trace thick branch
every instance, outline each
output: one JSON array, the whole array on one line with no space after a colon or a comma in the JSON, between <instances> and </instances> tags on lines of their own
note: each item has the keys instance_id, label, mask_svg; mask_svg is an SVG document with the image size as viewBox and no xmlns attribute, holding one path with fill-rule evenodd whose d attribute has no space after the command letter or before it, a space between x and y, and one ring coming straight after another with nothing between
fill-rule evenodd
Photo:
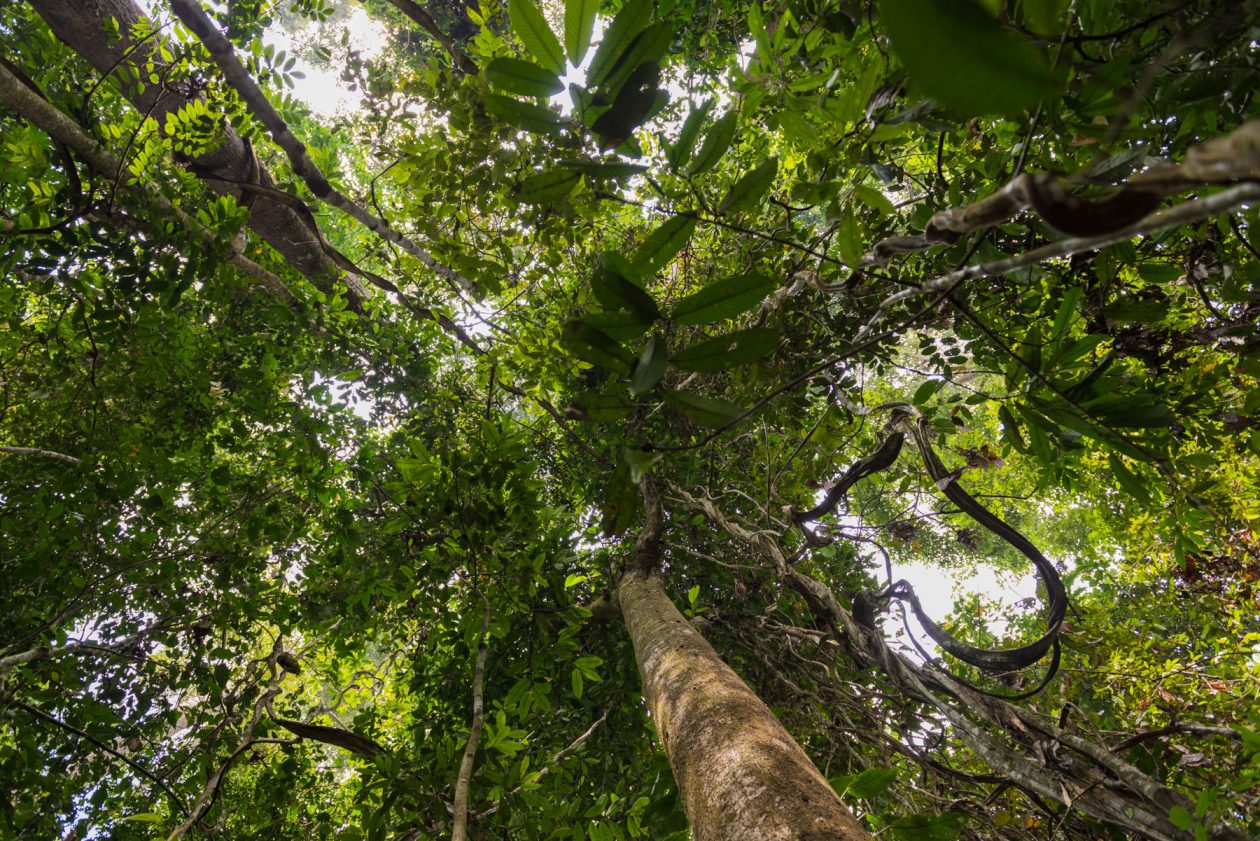
<instances>
[{"instance_id":1,"label":"thick branch","mask_svg":"<svg viewBox=\"0 0 1260 841\"><path fill-rule=\"evenodd\" d=\"M479 71L477 65L464 53L459 49L451 38L439 29L435 21L422 6L412 0L389 0L393 5L427 32L452 56L455 66L461 71L470 75L476 75Z\"/></svg>"},{"instance_id":2,"label":"thick branch","mask_svg":"<svg viewBox=\"0 0 1260 841\"><path fill-rule=\"evenodd\" d=\"M144 16L135 0L31 0L31 4L58 38L105 76L124 68L128 71L117 76L122 92L137 110L162 124L168 114L176 113L192 101L190 97L167 85L137 84L154 73L163 74L170 65L160 52L161 39L155 36L147 42L137 42L131 32ZM339 273L303 217L285 205L264 196L248 203L250 228L321 289L330 293ZM189 160L193 172L206 179L214 191L240 199L245 194L234 184L254 181L266 187L275 186L271 175L260 166L250 147L230 126L223 127L221 143L213 150ZM362 303L362 290L354 279L348 279L350 287L347 297L354 308ZM121 37L111 35L115 21ZM124 170L115 166L110 178Z\"/></svg>"},{"instance_id":3,"label":"thick branch","mask_svg":"<svg viewBox=\"0 0 1260 841\"><path fill-rule=\"evenodd\" d=\"M294 171L320 200L346 213L377 235L401 248L432 271L466 289L473 285L457 272L440 263L409 238L337 190L308 155L305 146L292 132L261 89L239 61L231 44L219 30L196 0L172 0L172 7L181 20L204 44L227 81L266 128L288 157Z\"/></svg>"},{"instance_id":4,"label":"thick branch","mask_svg":"<svg viewBox=\"0 0 1260 841\"><path fill-rule=\"evenodd\" d=\"M1260 183L1245 183L1205 198L1185 202L1152 214L1133 224L1107 234L1091 237L1067 238L1010 258L967 266L914 287L905 289L885 298L873 316L854 338L857 342L872 333L884 314L900 302L933 294L948 294L964 281L1003 274L1051 260L1124 242L1138 236L1148 236L1172 228L1200 221L1260 199Z\"/></svg>"},{"instance_id":5,"label":"thick branch","mask_svg":"<svg viewBox=\"0 0 1260 841\"><path fill-rule=\"evenodd\" d=\"M123 169L123 164L115 155L85 133L77 123L24 84L4 67L0 65L0 102L7 106L69 148L93 169L110 179ZM163 213L165 217L175 219L187 233L207 245L214 245L215 235L155 190L147 187L127 188L137 193ZM295 299L293 294L277 276L234 249L228 255L229 262L286 302L291 304Z\"/></svg>"}]
</instances>

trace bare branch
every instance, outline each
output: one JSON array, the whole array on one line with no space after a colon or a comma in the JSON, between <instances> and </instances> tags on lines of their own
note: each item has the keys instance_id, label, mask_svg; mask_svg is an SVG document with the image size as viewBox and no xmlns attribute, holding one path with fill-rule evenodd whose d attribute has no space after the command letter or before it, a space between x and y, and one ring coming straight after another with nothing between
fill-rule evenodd
<instances>
[{"instance_id":1,"label":"bare branch","mask_svg":"<svg viewBox=\"0 0 1260 841\"><path fill-rule=\"evenodd\" d=\"M82 460L78 458L58 452L36 448L9 446L0 445L0 453L4 453L18 455L30 455L59 460L76 465L82 465Z\"/></svg>"}]
</instances>

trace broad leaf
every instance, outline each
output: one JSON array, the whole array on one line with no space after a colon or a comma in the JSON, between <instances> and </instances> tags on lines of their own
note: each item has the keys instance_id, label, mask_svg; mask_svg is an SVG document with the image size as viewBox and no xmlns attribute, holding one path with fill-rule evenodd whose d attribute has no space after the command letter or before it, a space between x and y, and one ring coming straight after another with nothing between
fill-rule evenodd
<instances>
[{"instance_id":1,"label":"broad leaf","mask_svg":"<svg viewBox=\"0 0 1260 841\"><path fill-rule=\"evenodd\" d=\"M572 169L594 178L622 178L646 172L648 168L643 165L617 161L566 160L558 162L560 166Z\"/></svg>"},{"instance_id":2,"label":"broad leaf","mask_svg":"<svg viewBox=\"0 0 1260 841\"><path fill-rule=\"evenodd\" d=\"M590 45L595 21L600 4L598 0L565 0L565 47L570 62L575 66L580 65Z\"/></svg>"},{"instance_id":3,"label":"broad leaf","mask_svg":"<svg viewBox=\"0 0 1260 841\"><path fill-rule=\"evenodd\" d=\"M1009 113L1035 106L1058 88L1057 79L1042 55L1033 44L1014 31L1002 27L976 0L882 0L879 11L896 53L917 84L928 95L964 114Z\"/></svg>"},{"instance_id":4,"label":"broad leaf","mask_svg":"<svg viewBox=\"0 0 1260 841\"><path fill-rule=\"evenodd\" d=\"M677 170L690 160L702 125L712 107L714 100L710 99L700 107L692 110L685 119L680 131L678 139L669 147L667 158L670 169Z\"/></svg>"},{"instance_id":5,"label":"broad leaf","mask_svg":"<svg viewBox=\"0 0 1260 841\"><path fill-rule=\"evenodd\" d=\"M562 130L563 125L561 116L546 108L497 94L483 94L483 101L487 112L501 120L526 131L543 134L556 134Z\"/></svg>"},{"instance_id":6,"label":"broad leaf","mask_svg":"<svg viewBox=\"0 0 1260 841\"><path fill-rule=\"evenodd\" d=\"M490 62L483 71L486 78L492 85L520 95L540 97L548 97L564 90L564 86L557 74L535 63L513 58L499 57Z\"/></svg>"},{"instance_id":7,"label":"broad leaf","mask_svg":"<svg viewBox=\"0 0 1260 841\"><path fill-rule=\"evenodd\" d=\"M675 353L670 361L673 366L685 371L708 371L729 369L755 360L772 352L780 341L777 329L755 328L735 332L698 343Z\"/></svg>"},{"instance_id":8,"label":"broad leaf","mask_svg":"<svg viewBox=\"0 0 1260 841\"><path fill-rule=\"evenodd\" d=\"M630 391L635 396L640 396L651 390L660 380L665 372L668 359L668 355L665 341L657 336L652 336L649 340L634 366L631 377Z\"/></svg>"},{"instance_id":9,"label":"broad leaf","mask_svg":"<svg viewBox=\"0 0 1260 841\"><path fill-rule=\"evenodd\" d=\"M662 388L661 392L667 404L680 411L696 423L713 428L725 427L743 414L744 410L740 407L727 401L678 390Z\"/></svg>"},{"instance_id":10,"label":"broad leaf","mask_svg":"<svg viewBox=\"0 0 1260 841\"><path fill-rule=\"evenodd\" d=\"M663 268L684 246L696 227L697 220L692 216L675 215L664 222L647 237L635 254L634 263L644 274L651 274Z\"/></svg>"},{"instance_id":11,"label":"broad leaf","mask_svg":"<svg viewBox=\"0 0 1260 841\"><path fill-rule=\"evenodd\" d=\"M509 16L513 29L531 54L546 68L562 75L565 70L564 52L541 12L532 0L509 0L508 5Z\"/></svg>"},{"instance_id":12,"label":"broad leaf","mask_svg":"<svg viewBox=\"0 0 1260 841\"><path fill-rule=\"evenodd\" d=\"M587 83L589 87L599 86L613 69L614 65L643 29L647 26L652 14L652 0L628 0L611 22L605 32L588 68Z\"/></svg>"},{"instance_id":13,"label":"broad leaf","mask_svg":"<svg viewBox=\"0 0 1260 841\"><path fill-rule=\"evenodd\" d=\"M532 203L544 203L555 201L568 195L575 188L582 178L581 173L567 169L554 169L531 175L522 181L519 187L519 197L524 201Z\"/></svg>"},{"instance_id":14,"label":"broad leaf","mask_svg":"<svg viewBox=\"0 0 1260 841\"><path fill-rule=\"evenodd\" d=\"M566 323L563 334L563 341L578 358L591 364L619 373L628 373L635 358L626 348L605 333L583 321L575 320Z\"/></svg>"},{"instance_id":15,"label":"broad leaf","mask_svg":"<svg viewBox=\"0 0 1260 841\"><path fill-rule=\"evenodd\" d=\"M738 123L738 112L732 110L714 122L707 131L699 152L685 174L692 176L706 172L715 166L730 147L734 139Z\"/></svg>"},{"instance_id":16,"label":"broad leaf","mask_svg":"<svg viewBox=\"0 0 1260 841\"><path fill-rule=\"evenodd\" d=\"M757 206L762 197L772 184L777 173L778 161L772 157L743 176L729 191L721 206L722 212L748 210Z\"/></svg>"},{"instance_id":17,"label":"broad leaf","mask_svg":"<svg viewBox=\"0 0 1260 841\"><path fill-rule=\"evenodd\" d=\"M653 321L660 317L660 312L654 300L643 288L625 277L607 264L596 270L592 279L592 288L597 299L607 310L625 310L633 314L640 320Z\"/></svg>"},{"instance_id":18,"label":"broad leaf","mask_svg":"<svg viewBox=\"0 0 1260 841\"><path fill-rule=\"evenodd\" d=\"M678 302L670 316L673 321L684 324L695 324L710 323L734 317L756 306L777 286L777 282L768 276L754 274L735 276L718 281L684 298Z\"/></svg>"},{"instance_id":19,"label":"broad leaf","mask_svg":"<svg viewBox=\"0 0 1260 841\"><path fill-rule=\"evenodd\" d=\"M566 412L577 419L598 422L609 422L619 420L630 414L634 408L634 402L623 394L607 394L588 391L575 398L572 404L572 411Z\"/></svg>"}]
</instances>

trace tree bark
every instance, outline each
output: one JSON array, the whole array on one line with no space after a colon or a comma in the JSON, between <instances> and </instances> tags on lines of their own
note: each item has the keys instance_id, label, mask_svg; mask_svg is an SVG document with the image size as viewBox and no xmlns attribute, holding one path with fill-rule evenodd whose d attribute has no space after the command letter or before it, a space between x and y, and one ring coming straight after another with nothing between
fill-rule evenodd
<instances>
[{"instance_id":1,"label":"tree bark","mask_svg":"<svg viewBox=\"0 0 1260 841\"><path fill-rule=\"evenodd\" d=\"M705 639L682 617L656 578L633 570L623 578L616 593L635 651L643 683L643 693L671 767L696 841L868 841L872 838L855 819L805 753L764 704L721 659Z\"/></svg>"},{"instance_id":2,"label":"tree bark","mask_svg":"<svg viewBox=\"0 0 1260 841\"><path fill-rule=\"evenodd\" d=\"M139 43L131 35L132 28L144 14L133 0L31 0L31 4L57 37L102 74L115 74L125 97L141 112L164 124L166 114L177 111L191 101L179 86L146 84L143 89L133 83L134 74L117 75L118 67L138 68L140 77L149 78L148 62L160 77L166 64L156 49L159 36ZM274 188L274 179L259 164L250 146L228 125L222 143L214 151L189 159L194 171L217 193L235 196L248 204L250 211L249 227L320 288L327 292L340 273L321 248L319 237L296 210L263 194L245 194L232 181ZM347 278L350 285L349 299L356 307L363 295L358 282ZM112 19L117 21L122 38L111 37L105 24Z\"/></svg>"}]
</instances>

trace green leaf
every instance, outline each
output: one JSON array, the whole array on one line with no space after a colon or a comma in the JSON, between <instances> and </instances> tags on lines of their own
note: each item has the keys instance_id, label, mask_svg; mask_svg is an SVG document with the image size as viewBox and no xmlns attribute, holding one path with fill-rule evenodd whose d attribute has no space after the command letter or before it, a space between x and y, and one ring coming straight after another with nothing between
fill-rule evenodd
<instances>
[{"instance_id":1,"label":"green leaf","mask_svg":"<svg viewBox=\"0 0 1260 841\"><path fill-rule=\"evenodd\" d=\"M638 487L632 478L630 465L623 458L618 464L607 485L604 493L602 532L607 537L613 537L625 531L634 520L641 499Z\"/></svg>"},{"instance_id":2,"label":"green leaf","mask_svg":"<svg viewBox=\"0 0 1260 841\"><path fill-rule=\"evenodd\" d=\"M1153 395L1147 394L1107 394L1098 398L1082 403L1081 408L1111 427L1132 428L1153 428L1168 427L1178 420L1166 403Z\"/></svg>"},{"instance_id":3,"label":"green leaf","mask_svg":"<svg viewBox=\"0 0 1260 841\"><path fill-rule=\"evenodd\" d=\"M696 324L711 323L734 317L756 306L772 291L777 287L777 281L765 275L752 274L733 276L713 283L679 301L670 316L673 321L682 324Z\"/></svg>"},{"instance_id":4,"label":"green leaf","mask_svg":"<svg viewBox=\"0 0 1260 841\"><path fill-rule=\"evenodd\" d=\"M134 822L154 824L165 822L165 819L162 815L154 813L137 813L120 818L117 818L118 822Z\"/></svg>"},{"instance_id":5,"label":"green leaf","mask_svg":"<svg viewBox=\"0 0 1260 841\"><path fill-rule=\"evenodd\" d=\"M574 697L580 700L583 690L583 677L579 669L574 669L571 673L571 686Z\"/></svg>"},{"instance_id":6,"label":"green leaf","mask_svg":"<svg viewBox=\"0 0 1260 841\"><path fill-rule=\"evenodd\" d=\"M1132 471L1126 466L1121 458L1116 453L1109 453L1109 463L1112 474L1123 491L1143 504L1149 503L1151 498L1145 483Z\"/></svg>"},{"instance_id":7,"label":"green leaf","mask_svg":"<svg viewBox=\"0 0 1260 841\"><path fill-rule=\"evenodd\" d=\"M730 147L734 139L738 123L738 113L733 109L714 122L705 134L705 138L695 159L686 173L689 177L706 172L714 167Z\"/></svg>"},{"instance_id":8,"label":"green leaf","mask_svg":"<svg viewBox=\"0 0 1260 841\"><path fill-rule=\"evenodd\" d=\"M588 68L587 85L593 87L600 85L612 70L614 65L626 49L647 25L652 15L652 0L629 0L620 10L606 30Z\"/></svg>"},{"instance_id":9,"label":"green leaf","mask_svg":"<svg viewBox=\"0 0 1260 841\"><path fill-rule=\"evenodd\" d=\"M679 351L671 358L670 363L681 370L692 371L705 371L724 370L751 362L772 352L779 342L779 334L777 330L765 328L755 328L735 332L704 341Z\"/></svg>"},{"instance_id":10,"label":"green leaf","mask_svg":"<svg viewBox=\"0 0 1260 841\"><path fill-rule=\"evenodd\" d=\"M756 206L762 197L772 184L777 173L778 162L776 158L772 157L743 176L729 191L720 208L721 212L748 210Z\"/></svg>"},{"instance_id":11,"label":"green leaf","mask_svg":"<svg viewBox=\"0 0 1260 841\"><path fill-rule=\"evenodd\" d=\"M559 162L560 166L575 170L593 178L622 178L642 173L648 170L647 166L625 162L615 161L568 160Z\"/></svg>"},{"instance_id":12,"label":"green leaf","mask_svg":"<svg viewBox=\"0 0 1260 841\"><path fill-rule=\"evenodd\" d=\"M1061 340L1062 335L1071 322L1076 312L1076 308L1084 294L1083 287L1071 287L1065 294L1055 317L1049 337L1052 342Z\"/></svg>"},{"instance_id":13,"label":"green leaf","mask_svg":"<svg viewBox=\"0 0 1260 841\"><path fill-rule=\"evenodd\" d=\"M531 0L508 0L508 10L512 27L525 46L544 67L558 74L563 74L565 70L564 52L541 12Z\"/></svg>"},{"instance_id":14,"label":"green leaf","mask_svg":"<svg viewBox=\"0 0 1260 841\"><path fill-rule=\"evenodd\" d=\"M896 211L892 202L881 191L865 185L856 185L854 189L854 194L858 199L881 215L891 215Z\"/></svg>"},{"instance_id":15,"label":"green leaf","mask_svg":"<svg viewBox=\"0 0 1260 841\"><path fill-rule=\"evenodd\" d=\"M1043 56L1031 42L1001 25L975 0L882 0L879 11L895 52L920 88L929 96L966 115L1015 112L1035 106L1058 89L1058 81Z\"/></svg>"},{"instance_id":16,"label":"green leaf","mask_svg":"<svg viewBox=\"0 0 1260 841\"><path fill-rule=\"evenodd\" d=\"M497 94L483 94L483 100L487 113L515 127L535 133L556 134L562 130L563 122L561 116L546 108Z\"/></svg>"},{"instance_id":17,"label":"green leaf","mask_svg":"<svg viewBox=\"0 0 1260 841\"><path fill-rule=\"evenodd\" d=\"M634 264L645 274L651 274L663 268L684 246L694 231L697 221L693 216L675 215L668 219L654 230L639 247L633 259Z\"/></svg>"},{"instance_id":18,"label":"green leaf","mask_svg":"<svg viewBox=\"0 0 1260 841\"><path fill-rule=\"evenodd\" d=\"M651 322L643 320L632 312L595 313L584 316L583 322L615 339L620 342L627 342L640 336L651 327Z\"/></svg>"},{"instance_id":19,"label":"green leaf","mask_svg":"<svg viewBox=\"0 0 1260 841\"><path fill-rule=\"evenodd\" d=\"M856 219L850 209L846 208L838 221L836 231L837 243L843 262L850 267L858 267L861 263L863 255L861 233Z\"/></svg>"},{"instance_id":20,"label":"green leaf","mask_svg":"<svg viewBox=\"0 0 1260 841\"><path fill-rule=\"evenodd\" d=\"M581 173L566 169L553 169L531 175L523 180L519 186L519 197L522 201L539 204L555 201L569 195L580 181L582 177Z\"/></svg>"},{"instance_id":21,"label":"green leaf","mask_svg":"<svg viewBox=\"0 0 1260 841\"><path fill-rule=\"evenodd\" d=\"M692 420L704 426L718 428L726 426L741 416L744 410L740 407L727 401L698 395L693 393L663 388L662 393L667 404L680 411Z\"/></svg>"},{"instance_id":22,"label":"green leaf","mask_svg":"<svg viewBox=\"0 0 1260 841\"><path fill-rule=\"evenodd\" d=\"M630 392L636 397L644 394L651 390L660 380L665 372L668 359L668 355L665 341L657 336L652 335L634 366L631 377Z\"/></svg>"},{"instance_id":23,"label":"green leaf","mask_svg":"<svg viewBox=\"0 0 1260 841\"><path fill-rule=\"evenodd\" d=\"M1192 814L1186 807L1179 805L1174 805L1169 812L1169 820L1175 827L1184 831L1189 831L1195 822Z\"/></svg>"},{"instance_id":24,"label":"green leaf","mask_svg":"<svg viewBox=\"0 0 1260 841\"><path fill-rule=\"evenodd\" d=\"M647 120L655 110L659 110L658 104L663 95L668 102L668 94L658 89L659 69L655 63L645 62L638 67L619 91L613 104L595 120L591 127L593 132L599 136L604 148L616 148L632 138L634 130Z\"/></svg>"},{"instance_id":25,"label":"green leaf","mask_svg":"<svg viewBox=\"0 0 1260 841\"><path fill-rule=\"evenodd\" d=\"M567 576L563 588L568 589L573 587L588 580L588 576L574 573Z\"/></svg>"},{"instance_id":26,"label":"green leaf","mask_svg":"<svg viewBox=\"0 0 1260 841\"><path fill-rule=\"evenodd\" d=\"M611 394L589 391L576 396L572 404L572 410L567 413L580 419L600 423L618 421L631 413L635 406L634 402L623 394Z\"/></svg>"},{"instance_id":27,"label":"green leaf","mask_svg":"<svg viewBox=\"0 0 1260 841\"><path fill-rule=\"evenodd\" d=\"M919 385L911 398L911 402L915 405L920 407L926 405L927 401L941 389L944 384L944 380L929 379Z\"/></svg>"},{"instance_id":28,"label":"green leaf","mask_svg":"<svg viewBox=\"0 0 1260 841\"><path fill-rule=\"evenodd\" d=\"M658 22L649 26L639 33L600 84L601 91L608 94L620 91L630 80L633 74L645 64L658 65L673 41L675 32L672 23Z\"/></svg>"},{"instance_id":29,"label":"green leaf","mask_svg":"<svg viewBox=\"0 0 1260 841\"><path fill-rule=\"evenodd\" d=\"M564 90L564 86L557 74L532 62L513 58L501 57L493 60L486 66L483 72L488 82L510 92L527 96L548 97Z\"/></svg>"},{"instance_id":30,"label":"green leaf","mask_svg":"<svg viewBox=\"0 0 1260 841\"><path fill-rule=\"evenodd\" d=\"M598 301L608 310L625 310L634 314L638 319L650 322L660 317L660 312L654 300L643 288L619 272L611 261L606 260L596 271L592 279L592 288Z\"/></svg>"},{"instance_id":31,"label":"green leaf","mask_svg":"<svg viewBox=\"0 0 1260 841\"><path fill-rule=\"evenodd\" d=\"M1166 302L1131 299L1120 299L1103 308L1103 316L1118 324L1135 323L1155 323L1163 320L1168 315L1169 307Z\"/></svg>"},{"instance_id":32,"label":"green leaf","mask_svg":"<svg viewBox=\"0 0 1260 841\"><path fill-rule=\"evenodd\" d=\"M600 4L599 0L565 0L565 47L569 60L575 66L580 65L591 43L594 25Z\"/></svg>"},{"instance_id":33,"label":"green leaf","mask_svg":"<svg viewBox=\"0 0 1260 841\"><path fill-rule=\"evenodd\" d=\"M619 373L628 373L634 358L623 346L603 332L582 321L573 320L566 324L562 336L563 343L579 358L591 364Z\"/></svg>"},{"instance_id":34,"label":"green leaf","mask_svg":"<svg viewBox=\"0 0 1260 841\"><path fill-rule=\"evenodd\" d=\"M622 455L630 469L632 482L639 483L643 477L649 473L654 465L661 460L663 454L639 448L625 448Z\"/></svg>"},{"instance_id":35,"label":"green leaf","mask_svg":"<svg viewBox=\"0 0 1260 841\"><path fill-rule=\"evenodd\" d=\"M714 99L709 99L700 107L692 110L685 119L676 142L669 147L667 158L668 164L671 170L678 170L689 160L693 152L702 125L713 105Z\"/></svg>"},{"instance_id":36,"label":"green leaf","mask_svg":"<svg viewBox=\"0 0 1260 841\"><path fill-rule=\"evenodd\" d=\"M849 785L847 791L847 795L863 799L871 799L884 793L896 779L898 774L896 768L871 768L859 774Z\"/></svg>"},{"instance_id":37,"label":"green leaf","mask_svg":"<svg viewBox=\"0 0 1260 841\"><path fill-rule=\"evenodd\" d=\"M961 832L964 815L947 812L942 814L923 813L897 818L887 825L893 837L901 841L954 841Z\"/></svg>"},{"instance_id":38,"label":"green leaf","mask_svg":"<svg viewBox=\"0 0 1260 841\"><path fill-rule=\"evenodd\" d=\"M693 608L698 599L700 591L700 585L693 585L688 592L688 602Z\"/></svg>"}]
</instances>

